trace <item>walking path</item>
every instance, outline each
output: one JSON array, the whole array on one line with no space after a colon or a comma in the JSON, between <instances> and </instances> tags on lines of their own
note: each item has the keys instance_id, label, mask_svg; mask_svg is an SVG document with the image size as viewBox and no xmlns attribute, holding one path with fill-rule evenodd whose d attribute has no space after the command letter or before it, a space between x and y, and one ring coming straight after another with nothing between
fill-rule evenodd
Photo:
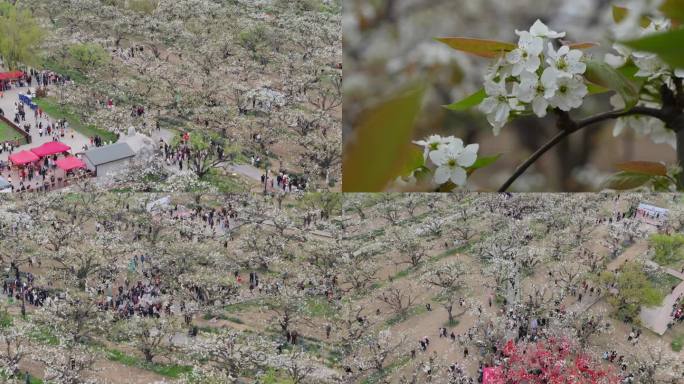
<instances>
[{"instance_id":1,"label":"walking path","mask_svg":"<svg viewBox=\"0 0 684 384\"><path fill-rule=\"evenodd\" d=\"M14 150L14 153L24 150L35 148L47 142L52 141L52 137L45 134L41 137L39 134L37 126L38 122L43 122L44 127L49 121L54 124L55 120L43 114L43 118L35 119L34 112L28 106L24 106L26 114L26 122L32 123L30 132L32 140L32 144L27 144L20 146ZM18 94L27 92L28 86L21 88L14 88L8 91L4 92L4 97L0 99L0 108L4 111L5 117L9 120L13 120L15 111L14 104L19 102ZM60 141L72 147L72 153L80 152L85 144L89 145L89 138L73 129L69 129L69 131ZM7 161L9 156L9 152L2 152L0 155L0 160Z\"/></svg>"},{"instance_id":2,"label":"walking path","mask_svg":"<svg viewBox=\"0 0 684 384\"><path fill-rule=\"evenodd\" d=\"M680 279L680 284L669 294L664 299L662 305L655 307L642 307L640 314L640 319L646 328L650 329L660 335L663 335L668 329L667 325L673 320L672 309L677 298L684 295L684 274L669 268L663 268L667 273ZM648 251L648 243L647 239L640 239L627 249L619 256L608 264L608 270L613 271L617 270L626 262L634 259ZM657 263L650 261L646 263L650 265L660 267Z\"/></svg>"},{"instance_id":3,"label":"walking path","mask_svg":"<svg viewBox=\"0 0 684 384\"><path fill-rule=\"evenodd\" d=\"M672 315L672 310L678 297L684 296L684 274L669 268L663 268L667 273L680 279L680 283L665 297L661 306L657 307L643 307L640 313L640 319L648 328L660 335L662 335L668 330L668 325L674 318ZM654 262L650 262L652 263L658 265Z\"/></svg>"},{"instance_id":4,"label":"walking path","mask_svg":"<svg viewBox=\"0 0 684 384\"><path fill-rule=\"evenodd\" d=\"M40 136L37 126L40 121L45 126L49 123L55 124L56 120L44 114L42 118L36 119L33 111L27 106L25 106L26 116L26 122L31 124L30 134L32 139L32 143L22 145L14 149L13 153L32 149L52 140L52 136L45 134ZM15 112L15 103L19 103L19 94L28 92L29 87L20 87L4 92L4 97L0 99L0 108L4 111L6 119L13 120ZM60 137L60 141L70 146L73 154L82 152L84 145L90 146L90 139L84 135L70 128L64 137ZM225 167L228 172L238 174L249 179L260 183L262 174L261 170L249 164L232 164ZM153 130L151 138L156 148L160 139L170 144L174 136L174 132L164 129L159 130ZM0 161L7 162L10 153L5 151L0 154ZM13 177L13 183L16 188L19 184L19 177ZM173 171L177 170L177 167L166 167ZM269 187L269 192L274 190Z\"/></svg>"}]
</instances>

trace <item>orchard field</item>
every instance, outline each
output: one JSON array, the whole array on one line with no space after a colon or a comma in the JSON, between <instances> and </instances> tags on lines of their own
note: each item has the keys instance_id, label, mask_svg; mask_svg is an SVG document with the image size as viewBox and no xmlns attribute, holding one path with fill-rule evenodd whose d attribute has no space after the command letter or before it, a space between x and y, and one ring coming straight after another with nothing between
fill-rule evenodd
<instances>
[{"instance_id":1,"label":"orchard field","mask_svg":"<svg viewBox=\"0 0 684 384\"><path fill-rule=\"evenodd\" d=\"M231 195L54 194L2 201L0 252L4 276L0 338L7 347L0 354L7 382L24 382L27 372L33 382L70 383L251 383L453 383L521 381L541 383L548 377L575 377L578 383L679 383L682 378L682 308L684 253L679 232L684 221L681 196L672 194L573 195L483 194L314 194L274 197ZM639 203L647 203L668 210L662 217L643 215Z\"/></svg>"}]
</instances>

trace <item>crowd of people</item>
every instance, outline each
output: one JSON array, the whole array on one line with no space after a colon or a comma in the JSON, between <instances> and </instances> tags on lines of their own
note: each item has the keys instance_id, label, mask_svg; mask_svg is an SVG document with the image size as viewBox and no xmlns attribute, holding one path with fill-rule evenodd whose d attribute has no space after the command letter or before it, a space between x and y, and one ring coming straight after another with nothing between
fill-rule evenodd
<instances>
[{"instance_id":1,"label":"crowd of people","mask_svg":"<svg viewBox=\"0 0 684 384\"><path fill-rule=\"evenodd\" d=\"M671 312L672 320L668 325L668 328L673 328L676 324L680 324L684 322L684 295L680 295L675 301Z\"/></svg>"}]
</instances>

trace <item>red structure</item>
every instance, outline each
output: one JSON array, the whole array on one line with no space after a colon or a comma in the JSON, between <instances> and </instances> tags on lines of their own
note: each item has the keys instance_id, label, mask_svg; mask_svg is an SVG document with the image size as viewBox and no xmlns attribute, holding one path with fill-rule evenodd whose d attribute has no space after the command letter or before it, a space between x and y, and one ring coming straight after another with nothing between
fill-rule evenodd
<instances>
[{"instance_id":1,"label":"red structure","mask_svg":"<svg viewBox=\"0 0 684 384\"><path fill-rule=\"evenodd\" d=\"M0 81L17 80L23 78L25 74L21 71L12 71L10 72L0 72Z\"/></svg>"},{"instance_id":2,"label":"red structure","mask_svg":"<svg viewBox=\"0 0 684 384\"><path fill-rule=\"evenodd\" d=\"M25 165L39 160L39 157L34 153L30 151L24 151L26 150L13 154L9 156L9 160L15 165Z\"/></svg>"},{"instance_id":3,"label":"red structure","mask_svg":"<svg viewBox=\"0 0 684 384\"><path fill-rule=\"evenodd\" d=\"M56 165L61 169L67 172L76 169L85 169L86 165L83 161L74 156L70 156L56 161Z\"/></svg>"},{"instance_id":4,"label":"red structure","mask_svg":"<svg viewBox=\"0 0 684 384\"><path fill-rule=\"evenodd\" d=\"M34 154L41 158L52 155L57 154L68 152L71 148L71 147L61 142L51 141L31 150Z\"/></svg>"}]
</instances>

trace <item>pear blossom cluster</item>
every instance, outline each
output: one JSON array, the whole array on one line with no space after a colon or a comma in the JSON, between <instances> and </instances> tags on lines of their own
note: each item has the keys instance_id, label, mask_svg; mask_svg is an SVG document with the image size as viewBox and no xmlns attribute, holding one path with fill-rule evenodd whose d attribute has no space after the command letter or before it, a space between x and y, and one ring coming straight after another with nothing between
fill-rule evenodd
<instances>
[{"instance_id":1,"label":"pear blossom cluster","mask_svg":"<svg viewBox=\"0 0 684 384\"><path fill-rule=\"evenodd\" d=\"M660 85L665 84L676 93L674 78L684 78L684 68L672 68L653 53L636 51L620 43L616 43L612 47L618 54L608 53L604 56L606 63L616 68L621 67L631 61L638 69L634 76L646 78L647 82L644 86L644 90L653 94L658 94ZM649 136L655 144L668 144L676 149L676 136L675 132L667 128L663 121L654 117L638 115L618 118L613 130L614 137L619 135L629 127L640 136ZM667 32L671 27L670 20L662 18L654 18L646 28L642 28L637 21L632 21L633 17L628 16L615 27L613 32L617 36L642 37L656 33ZM661 107L659 102L643 97L636 105L657 109ZM611 105L619 110L625 108L625 103L621 95L617 94L611 98ZM626 35L626 24L636 32ZM630 8L630 14L639 14Z\"/></svg>"},{"instance_id":2,"label":"pear blossom cluster","mask_svg":"<svg viewBox=\"0 0 684 384\"><path fill-rule=\"evenodd\" d=\"M470 144L465 147L462 140L453 136L444 137L437 135L432 135L425 139L414 143L424 148L423 154L426 168L434 170L433 179L434 183L441 185L445 184L449 182L461 187L465 186L467 177L467 168L473 165L477 159L477 153L479 149L479 144Z\"/></svg>"},{"instance_id":3,"label":"pear blossom cluster","mask_svg":"<svg viewBox=\"0 0 684 384\"><path fill-rule=\"evenodd\" d=\"M487 118L497 136L512 114L524 114L530 111L539 117L545 117L550 106L566 112L581 106L588 90L581 75L586 71L583 52L566 45L555 48L553 41L565 36L565 32L556 32L551 30L538 19L528 31L515 31L519 38L517 48L498 57L485 74L484 90L487 96L480 105L478 109L487 114Z\"/></svg>"}]
</instances>

